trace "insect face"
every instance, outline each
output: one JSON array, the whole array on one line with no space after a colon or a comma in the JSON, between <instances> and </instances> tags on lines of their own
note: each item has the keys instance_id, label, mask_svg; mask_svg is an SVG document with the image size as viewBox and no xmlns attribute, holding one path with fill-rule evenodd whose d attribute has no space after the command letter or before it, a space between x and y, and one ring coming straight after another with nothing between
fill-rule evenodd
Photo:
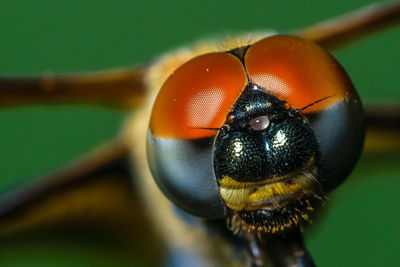
<instances>
[{"instance_id":1,"label":"insect face","mask_svg":"<svg viewBox=\"0 0 400 267\"><path fill-rule=\"evenodd\" d=\"M323 194L333 189L345 179L358 159L363 144L364 128L361 104L349 78L337 61L321 48L314 44L292 36L279 35L266 38L248 47L242 47L226 52L208 54L194 58L177 69L164 84L155 102L148 132L148 157L153 174L162 191L178 206L195 215L214 219L228 217L232 231L238 232L242 230L271 233L284 232L295 228L308 219L323 198ZM341 153L341 158L332 163L331 158Z\"/></svg>"},{"instance_id":2,"label":"insect face","mask_svg":"<svg viewBox=\"0 0 400 267\"><path fill-rule=\"evenodd\" d=\"M285 108L285 103L255 86L250 84L246 89L241 98L233 109L231 114L235 119L229 123L229 131L221 132L217 138L215 146L214 159L215 172L220 186L220 193L226 204L232 212L232 220L231 227L233 231L248 230L264 232L275 232L287 230L307 218L306 214L310 213L313 209L309 201L321 199L316 192L319 192L319 183L317 179L319 170L318 144L316 138L307 121L302 118L295 110ZM299 205L299 203L308 203L308 205Z\"/></svg>"}]
</instances>

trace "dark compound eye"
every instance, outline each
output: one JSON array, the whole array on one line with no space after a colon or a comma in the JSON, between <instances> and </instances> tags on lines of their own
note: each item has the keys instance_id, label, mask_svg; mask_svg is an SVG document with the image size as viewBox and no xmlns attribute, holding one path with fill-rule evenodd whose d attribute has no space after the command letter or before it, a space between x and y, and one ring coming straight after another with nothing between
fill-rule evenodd
<instances>
[{"instance_id":1,"label":"dark compound eye","mask_svg":"<svg viewBox=\"0 0 400 267\"><path fill-rule=\"evenodd\" d=\"M255 118L251 120L250 120L249 124L252 129L258 131L264 130L268 128L270 124L270 120L268 116L260 116Z\"/></svg>"},{"instance_id":2,"label":"dark compound eye","mask_svg":"<svg viewBox=\"0 0 400 267\"><path fill-rule=\"evenodd\" d=\"M223 126L230 111L248 83L245 69L240 59L232 54L220 52L202 55L190 60L173 72L163 85L154 104L149 126L148 141L148 156L151 169L156 181L164 193L168 197L179 207L195 215L212 219L224 218L226 212L226 208L219 194L219 190L213 167L213 145L215 137L219 132L228 132L229 126Z\"/></svg>"}]
</instances>

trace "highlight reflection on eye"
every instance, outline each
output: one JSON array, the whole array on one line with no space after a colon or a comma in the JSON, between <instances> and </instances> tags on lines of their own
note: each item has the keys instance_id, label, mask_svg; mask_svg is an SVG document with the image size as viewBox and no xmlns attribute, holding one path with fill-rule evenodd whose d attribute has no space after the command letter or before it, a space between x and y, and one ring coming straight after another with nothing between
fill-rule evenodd
<instances>
[{"instance_id":1,"label":"highlight reflection on eye","mask_svg":"<svg viewBox=\"0 0 400 267\"><path fill-rule=\"evenodd\" d=\"M238 141L234 143L234 154L237 158L238 157L241 155L243 148L243 146L241 142L239 141Z\"/></svg>"},{"instance_id":2,"label":"highlight reflection on eye","mask_svg":"<svg viewBox=\"0 0 400 267\"><path fill-rule=\"evenodd\" d=\"M275 136L272 142L272 144L275 149L279 148L285 145L287 141L287 138L285 134L282 130L279 130Z\"/></svg>"},{"instance_id":3,"label":"highlight reflection on eye","mask_svg":"<svg viewBox=\"0 0 400 267\"><path fill-rule=\"evenodd\" d=\"M249 124L252 129L258 131L264 130L269 127L270 121L268 117L269 116L259 116L261 117L257 117L251 120L250 120Z\"/></svg>"}]
</instances>

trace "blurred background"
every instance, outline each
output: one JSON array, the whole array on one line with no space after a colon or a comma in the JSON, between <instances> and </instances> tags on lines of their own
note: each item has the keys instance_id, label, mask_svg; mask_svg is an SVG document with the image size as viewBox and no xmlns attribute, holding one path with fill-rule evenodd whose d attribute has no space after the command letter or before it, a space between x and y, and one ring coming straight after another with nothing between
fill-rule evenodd
<instances>
[{"instance_id":1,"label":"blurred background","mask_svg":"<svg viewBox=\"0 0 400 267\"><path fill-rule=\"evenodd\" d=\"M283 32L303 27L347 12L373 2L358 0L346 0L326 2L316 0L310 1L219 1L204 0L200 1L107 1L103 0L89 1L20 1L2 0L0 4L0 75L14 75L51 74L98 70L136 65L153 59L165 52L203 38L257 30L275 29ZM398 207L400 203L400 177L399 154L365 155L347 182L331 195L324 216L307 231L306 241L318 266L389 266L398 261L400 232ZM0 111L0 193L4 193L31 182L37 177L63 166L100 143L116 136L128 112L84 105L55 105L51 106L34 106L6 108ZM124 266L136 263L124 249L93 233L64 236L56 231L48 234L28 234L0 241L0 266ZM390 29L344 48L333 53L348 71L364 103L385 102L400 102L399 48L400 44L400 27Z\"/></svg>"}]
</instances>

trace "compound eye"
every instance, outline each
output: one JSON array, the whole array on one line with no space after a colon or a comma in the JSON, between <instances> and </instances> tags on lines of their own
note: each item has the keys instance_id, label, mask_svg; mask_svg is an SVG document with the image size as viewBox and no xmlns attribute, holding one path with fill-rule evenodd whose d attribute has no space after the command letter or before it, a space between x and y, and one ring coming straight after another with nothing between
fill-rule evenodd
<instances>
[{"instance_id":1,"label":"compound eye","mask_svg":"<svg viewBox=\"0 0 400 267\"><path fill-rule=\"evenodd\" d=\"M249 47L245 55L245 64L250 82L267 93L276 97L281 101L286 102L291 109L297 109L308 122L316 137L320 158L323 181L321 185L325 192L331 191L347 177L355 165L361 153L364 137L364 116L360 100L349 77L340 64L326 51L316 44L297 37L285 35L277 35L260 40ZM261 127L258 122L254 122L256 128Z\"/></svg>"},{"instance_id":2,"label":"compound eye","mask_svg":"<svg viewBox=\"0 0 400 267\"><path fill-rule=\"evenodd\" d=\"M148 136L148 158L151 170L156 181L163 193L175 204L182 209L192 214L211 219L219 219L225 216L226 208L220 196L213 166L213 147L214 139L223 125L232 107L247 85L247 78L244 66L238 58L229 53L209 53L192 59L175 70L163 85L155 101L150 122Z\"/></svg>"},{"instance_id":3,"label":"compound eye","mask_svg":"<svg viewBox=\"0 0 400 267\"><path fill-rule=\"evenodd\" d=\"M308 113L321 111L355 94L353 87L346 73L337 61L328 53L324 49L313 43L293 36L283 35L279 35L267 38L256 43L249 48L245 56L245 63L249 75L250 81L267 92L290 104L293 109L300 109L313 102L323 98L330 97L316 105L311 106L305 111Z\"/></svg>"},{"instance_id":4,"label":"compound eye","mask_svg":"<svg viewBox=\"0 0 400 267\"><path fill-rule=\"evenodd\" d=\"M252 129L256 131L259 131L264 130L268 128L270 124L270 120L268 116L261 116L250 120L249 124Z\"/></svg>"},{"instance_id":5,"label":"compound eye","mask_svg":"<svg viewBox=\"0 0 400 267\"><path fill-rule=\"evenodd\" d=\"M194 139L208 137L217 133L203 128L219 128L223 125L230 110L245 87L247 83L247 77L244 67L238 58L231 54L227 53L211 53L196 57L179 67L167 80L162 87L154 104L150 124L150 129L153 135L164 138L185 139Z\"/></svg>"}]
</instances>

